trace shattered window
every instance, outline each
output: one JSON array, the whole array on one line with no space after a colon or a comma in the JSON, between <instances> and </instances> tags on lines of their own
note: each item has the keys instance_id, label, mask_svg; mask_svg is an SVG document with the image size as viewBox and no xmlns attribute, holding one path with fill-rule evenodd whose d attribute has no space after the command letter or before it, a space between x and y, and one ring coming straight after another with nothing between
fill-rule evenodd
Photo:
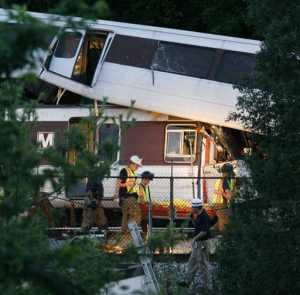
<instances>
[{"instance_id":1,"label":"shattered window","mask_svg":"<svg viewBox=\"0 0 300 295\"><path fill-rule=\"evenodd\" d=\"M82 34L78 32L64 32L60 37L55 51L54 56L60 58L73 58L75 55L81 39L82 38Z\"/></svg>"},{"instance_id":2,"label":"shattered window","mask_svg":"<svg viewBox=\"0 0 300 295\"><path fill-rule=\"evenodd\" d=\"M177 162L188 161L192 161L195 159L196 147L196 131L195 126L191 125L170 125L167 127L166 134L165 157L165 161L173 161Z\"/></svg>"},{"instance_id":3,"label":"shattered window","mask_svg":"<svg viewBox=\"0 0 300 295\"><path fill-rule=\"evenodd\" d=\"M160 42L155 54L151 67L155 70L179 74L201 78L205 79L208 78L209 73L217 53L215 49L203 47L171 43L169 42Z\"/></svg>"}]
</instances>

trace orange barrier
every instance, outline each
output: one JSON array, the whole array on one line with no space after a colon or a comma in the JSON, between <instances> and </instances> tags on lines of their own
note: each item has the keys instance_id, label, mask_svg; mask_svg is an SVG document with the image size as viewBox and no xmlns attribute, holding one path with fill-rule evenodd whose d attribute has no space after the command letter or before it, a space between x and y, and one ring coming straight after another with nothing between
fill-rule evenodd
<instances>
[{"instance_id":1,"label":"orange barrier","mask_svg":"<svg viewBox=\"0 0 300 295\"><path fill-rule=\"evenodd\" d=\"M174 202L174 207L176 210L176 218L179 219L187 219L189 218L192 211L191 205L191 201L186 200L182 199L175 199ZM160 201L156 202L154 201L152 205L152 215L154 219L157 218L169 218L170 214L170 205L169 201ZM148 215L148 204L146 203L141 203L140 206L142 213L142 217L143 219L147 219ZM214 208L209 207L205 204L205 209L209 216L213 217L217 215L216 210L214 210Z\"/></svg>"}]
</instances>

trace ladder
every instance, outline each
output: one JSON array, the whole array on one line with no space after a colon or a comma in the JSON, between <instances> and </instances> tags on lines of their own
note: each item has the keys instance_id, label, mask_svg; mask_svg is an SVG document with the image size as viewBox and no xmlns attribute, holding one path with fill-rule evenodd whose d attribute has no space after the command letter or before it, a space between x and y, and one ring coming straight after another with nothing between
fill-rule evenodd
<instances>
[{"instance_id":1,"label":"ladder","mask_svg":"<svg viewBox=\"0 0 300 295\"><path fill-rule=\"evenodd\" d=\"M139 255L140 261L144 271L146 279L145 280L146 287L150 290L154 290L157 294L160 290L159 285L157 279L152 267L151 259L148 254L149 254L149 249L145 246L137 225L135 221L129 221L128 223L128 227L133 240L133 244L137 249Z\"/></svg>"}]
</instances>

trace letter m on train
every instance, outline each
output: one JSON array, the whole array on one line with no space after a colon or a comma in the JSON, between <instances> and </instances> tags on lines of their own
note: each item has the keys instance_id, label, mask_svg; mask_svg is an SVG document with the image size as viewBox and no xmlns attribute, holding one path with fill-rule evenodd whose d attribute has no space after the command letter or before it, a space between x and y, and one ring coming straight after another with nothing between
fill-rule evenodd
<instances>
[{"instance_id":1,"label":"letter m on train","mask_svg":"<svg viewBox=\"0 0 300 295\"><path fill-rule=\"evenodd\" d=\"M54 144L55 133L53 132L38 132L37 135L37 141L39 145L40 148L47 148L53 146Z\"/></svg>"}]
</instances>

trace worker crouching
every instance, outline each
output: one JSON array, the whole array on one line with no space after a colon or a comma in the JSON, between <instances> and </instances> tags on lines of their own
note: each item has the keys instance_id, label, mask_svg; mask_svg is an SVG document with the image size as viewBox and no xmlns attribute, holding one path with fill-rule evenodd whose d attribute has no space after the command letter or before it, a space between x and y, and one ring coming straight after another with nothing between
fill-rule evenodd
<instances>
[{"instance_id":1,"label":"worker crouching","mask_svg":"<svg viewBox=\"0 0 300 295\"><path fill-rule=\"evenodd\" d=\"M141 219L141 212L140 207L138 203L139 193L139 186L137 182L137 176L136 172L142 165L142 159L137 156L131 156L129 165L125 168L120 171L119 180L119 198L120 204L122 211L122 233L127 235L128 231L128 224L129 220L136 222L139 226Z\"/></svg>"}]
</instances>

